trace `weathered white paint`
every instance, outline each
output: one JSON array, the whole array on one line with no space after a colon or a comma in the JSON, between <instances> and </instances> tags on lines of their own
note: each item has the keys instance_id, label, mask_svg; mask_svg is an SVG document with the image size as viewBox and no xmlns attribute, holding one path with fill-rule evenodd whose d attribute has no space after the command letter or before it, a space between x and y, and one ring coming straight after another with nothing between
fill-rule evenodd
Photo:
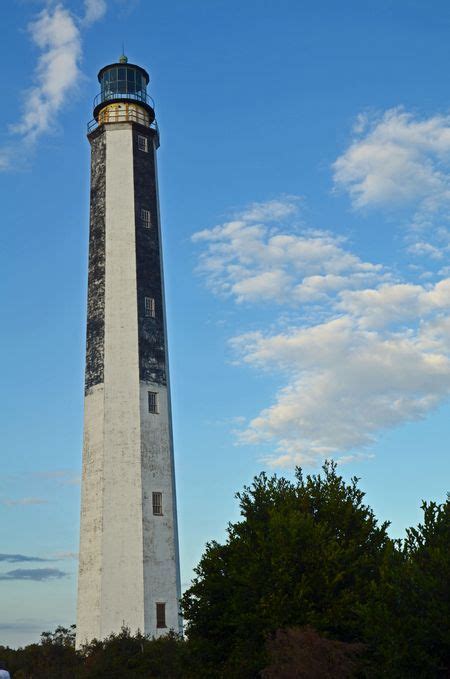
<instances>
[{"instance_id":1,"label":"weathered white paint","mask_svg":"<svg viewBox=\"0 0 450 679\"><path fill-rule=\"evenodd\" d=\"M166 387L139 383L134 191L131 123L106 124L106 233L104 385L96 386L85 398L85 420L77 632L77 646L93 638L102 638L126 625L133 631L139 630L155 636L168 630L156 630L156 602L165 602L167 627L180 631L178 615L179 575L170 408ZM155 490L163 493L163 516L152 516L152 494ZM148 390L159 393L159 415L148 413Z\"/></svg>"},{"instance_id":2,"label":"weathered white paint","mask_svg":"<svg viewBox=\"0 0 450 679\"><path fill-rule=\"evenodd\" d=\"M176 526L174 520L174 497L171 440L168 405L167 389L155 384L141 383L142 480L143 488L144 548L145 629L151 630L158 634L164 633L168 630L156 630L156 606L154 602L166 602L166 625L178 631L179 625L177 601L173 593L178 592L178 560L176 535ZM153 516L152 492L162 492L163 516ZM148 391L158 392L159 414L153 414L148 412Z\"/></svg>"},{"instance_id":3,"label":"weathered white paint","mask_svg":"<svg viewBox=\"0 0 450 679\"><path fill-rule=\"evenodd\" d=\"M167 531L171 531L173 539L174 569L169 569L165 587L172 587L175 582L176 600L177 604L173 605L174 595L167 599L167 621L168 627L176 630L181 634L183 630L183 621L179 611L179 600L181 596L181 584L179 558L178 521L176 499L176 486L174 460L171 400L170 375L168 347L166 343L166 371L167 379L166 398L168 433L168 444L169 448L165 466L166 476L166 482L170 484L170 497L171 503L166 502L166 513L170 510L171 514L170 522L167 526ZM164 260L162 246L163 242L160 215L158 172L157 155L156 151L159 146L159 136L155 138L153 148L155 175L157 210L157 223L161 274L162 300L164 308L166 308L165 293ZM164 312L164 332L167 344L167 314Z\"/></svg>"},{"instance_id":4,"label":"weathered white paint","mask_svg":"<svg viewBox=\"0 0 450 679\"><path fill-rule=\"evenodd\" d=\"M81 643L100 636L101 612L101 588L102 542L104 438L103 433L104 401L104 386L101 384L94 387L85 399L81 512L80 533L77 627L78 633L77 640Z\"/></svg>"}]
</instances>

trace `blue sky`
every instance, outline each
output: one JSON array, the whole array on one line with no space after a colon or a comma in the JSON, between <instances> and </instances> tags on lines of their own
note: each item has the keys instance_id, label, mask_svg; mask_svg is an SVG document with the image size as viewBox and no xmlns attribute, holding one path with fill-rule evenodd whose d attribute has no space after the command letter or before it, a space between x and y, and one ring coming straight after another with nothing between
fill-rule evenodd
<instances>
[{"instance_id":1,"label":"blue sky","mask_svg":"<svg viewBox=\"0 0 450 679\"><path fill-rule=\"evenodd\" d=\"M89 146L84 134L98 87L96 71L119 56L123 40L130 60L149 69L160 129L159 174L163 228L183 584L188 583L207 539L223 539L226 523L238 516L234 493L263 469L291 476L296 463L316 471L326 456L340 460L345 476L357 475L379 519L390 519L395 537L419 520L421 498L443 501L449 487L450 301L450 101L448 82L450 7L444 1L378 0L373 2L189 0L158 3L118 0L19 1L2 4L3 97L0 154L2 194L1 268L2 348L2 471L0 479L0 643L20 644L37 639L41 630L75 621L75 610L82 427L89 172Z\"/></svg>"}]
</instances>

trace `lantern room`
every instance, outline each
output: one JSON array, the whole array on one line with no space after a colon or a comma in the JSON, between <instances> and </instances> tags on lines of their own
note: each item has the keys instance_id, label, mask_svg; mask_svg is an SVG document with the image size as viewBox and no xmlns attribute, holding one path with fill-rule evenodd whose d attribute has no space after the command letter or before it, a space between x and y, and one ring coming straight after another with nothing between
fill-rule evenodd
<instances>
[{"instance_id":1,"label":"lantern room","mask_svg":"<svg viewBox=\"0 0 450 679\"><path fill-rule=\"evenodd\" d=\"M105 122L104 118L106 113L110 123L111 113L117 110L122 112L129 111L139 111L141 106L145 115L142 122L147 125L151 124L155 118L153 101L147 94L147 86L149 82L149 76L146 70L139 66L128 63L127 57L122 55L118 62L105 66L99 71L98 75L101 91L94 100L94 118L98 123ZM123 120L123 115L118 116Z\"/></svg>"}]
</instances>

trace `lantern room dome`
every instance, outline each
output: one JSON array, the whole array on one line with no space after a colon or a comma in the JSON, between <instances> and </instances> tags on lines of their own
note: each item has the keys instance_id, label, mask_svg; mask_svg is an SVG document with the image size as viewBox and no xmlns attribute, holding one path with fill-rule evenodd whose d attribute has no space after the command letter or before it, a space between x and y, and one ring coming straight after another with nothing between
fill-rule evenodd
<instances>
[{"instance_id":1,"label":"lantern room dome","mask_svg":"<svg viewBox=\"0 0 450 679\"><path fill-rule=\"evenodd\" d=\"M109 93L109 92L128 93L146 93L146 89L149 82L149 76L146 70L139 66L123 62L119 62L103 67L98 74L98 79L100 83L102 92Z\"/></svg>"},{"instance_id":2,"label":"lantern room dome","mask_svg":"<svg viewBox=\"0 0 450 679\"><path fill-rule=\"evenodd\" d=\"M121 102L126 101L140 104L149 114L152 120L154 119L154 108L152 99L147 94L147 86L149 82L149 75L146 70L137 65L125 62L125 57L121 57L120 61L103 67L98 74L98 78L101 90L94 101L94 118L97 120L99 112L105 105L116 102Z\"/></svg>"}]
</instances>

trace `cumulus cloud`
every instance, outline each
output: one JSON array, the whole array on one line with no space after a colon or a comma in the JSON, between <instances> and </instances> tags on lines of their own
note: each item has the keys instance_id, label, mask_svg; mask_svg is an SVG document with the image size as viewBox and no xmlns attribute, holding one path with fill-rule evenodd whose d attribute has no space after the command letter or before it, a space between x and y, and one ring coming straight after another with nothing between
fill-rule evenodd
<instances>
[{"instance_id":1,"label":"cumulus cloud","mask_svg":"<svg viewBox=\"0 0 450 679\"><path fill-rule=\"evenodd\" d=\"M253 222L271 222L282 219L289 216L297 213L299 198L298 196L288 196L282 199L277 199L260 203L252 203L242 212L241 216L244 221Z\"/></svg>"},{"instance_id":2,"label":"cumulus cloud","mask_svg":"<svg viewBox=\"0 0 450 679\"><path fill-rule=\"evenodd\" d=\"M66 577L66 573L58 569L52 568L40 568L36 569L17 569L9 571L5 573L0 573L0 581L45 581L59 579Z\"/></svg>"},{"instance_id":3,"label":"cumulus cloud","mask_svg":"<svg viewBox=\"0 0 450 679\"><path fill-rule=\"evenodd\" d=\"M323 232L295 232L292 209L273 218L263 204L260 209L246 210L232 220L194 235L194 241L203 247L200 257L200 269L211 289L240 303L260 302L269 299L279 304L302 305L303 319L276 331L276 317L271 318L271 331L262 329L241 334L231 339L231 344L240 361L259 371L268 371L279 375L281 385L271 402L242 427L237 437L242 442L276 449L266 460L274 466L313 463L327 456L338 457L341 463L370 456L370 447L382 431L424 418L450 396L450 278L444 278L433 285L404 282L379 265L364 261L350 251L345 241ZM307 309L319 306L321 314L307 314Z\"/></svg>"},{"instance_id":4,"label":"cumulus cloud","mask_svg":"<svg viewBox=\"0 0 450 679\"><path fill-rule=\"evenodd\" d=\"M409 284L382 285L376 289L368 289L356 291L341 291L340 300L335 307L352 315L363 327L382 327L392 324L399 324L407 320L420 319L432 313L444 312L450 310L450 279L446 278L434 285L428 286Z\"/></svg>"},{"instance_id":5,"label":"cumulus cloud","mask_svg":"<svg viewBox=\"0 0 450 679\"><path fill-rule=\"evenodd\" d=\"M344 316L319 325L276 335L255 333L234 338L233 343L244 361L255 367L283 371L288 379L287 385L280 389L273 404L259 413L240 434L241 441L248 443L276 441L279 453L268 461L280 466L296 463L310 463L321 457L364 448L374 442L380 431L423 418L450 395L450 345L436 327L433 342L431 328L399 332L366 330L360 326L356 317Z\"/></svg>"},{"instance_id":6,"label":"cumulus cloud","mask_svg":"<svg viewBox=\"0 0 450 679\"><path fill-rule=\"evenodd\" d=\"M437 115L421 118L401 108L394 108L378 116L365 114L358 116L353 131L354 135L351 144L333 164L334 182L335 188L347 192L355 210L377 208L401 215L408 255L425 258L432 262L446 257L450 251L450 235L448 226L450 211L450 115Z\"/></svg>"},{"instance_id":7,"label":"cumulus cloud","mask_svg":"<svg viewBox=\"0 0 450 679\"><path fill-rule=\"evenodd\" d=\"M299 229L297 201L290 197L285 199L252 205L240 213L232 220L195 233L192 238L194 242L204 245L198 269L214 292L235 298L238 303L272 301L276 303L296 305L306 302L328 302L343 288L359 288L377 280L383 279L384 274L380 265L363 261L345 248L345 240L326 232Z\"/></svg>"},{"instance_id":8,"label":"cumulus cloud","mask_svg":"<svg viewBox=\"0 0 450 679\"><path fill-rule=\"evenodd\" d=\"M419 119L403 109L397 108L386 111L381 117L360 117L355 128L355 138L349 147L334 163L334 180L337 187L348 191L355 208L396 205L415 204L424 212L432 212L450 203L450 115L438 115L423 119Z\"/></svg>"}]
</instances>

